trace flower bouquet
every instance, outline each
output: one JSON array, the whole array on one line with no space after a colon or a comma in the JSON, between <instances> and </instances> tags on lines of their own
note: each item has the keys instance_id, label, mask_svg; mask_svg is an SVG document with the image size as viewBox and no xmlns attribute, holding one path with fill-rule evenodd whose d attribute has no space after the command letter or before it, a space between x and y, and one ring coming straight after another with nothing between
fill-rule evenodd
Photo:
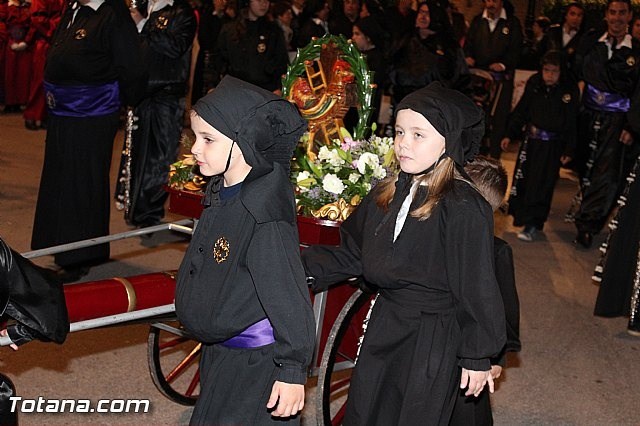
<instances>
[{"instance_id":1,"label":"flower bouquet","mask_svg":"<svg viewBox=\"0 0 640 426\"><path fill-rule=\"evenodd\" d=\"M354 140L347 136L342 143L336 138L331 144L320 147L316 158L312 159L301 146L306 146L304 135L293 163L291 179L296 186L296 197L299 212L304 215L340 221L346 219L372 187L396 169L392 138L373 136L366 140Z\"/></svg>"}]
</instances>

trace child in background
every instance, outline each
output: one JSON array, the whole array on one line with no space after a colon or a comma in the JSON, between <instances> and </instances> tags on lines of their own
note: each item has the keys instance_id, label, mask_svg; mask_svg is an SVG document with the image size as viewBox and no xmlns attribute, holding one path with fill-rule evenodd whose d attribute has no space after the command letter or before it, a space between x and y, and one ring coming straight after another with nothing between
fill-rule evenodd
<instances>
[{"instance_id":1,"label":"child in background","mask_svg":"<svg viewBox=\"0 0 640 426\"><path fill-rule=\"evenodd\" d=\"M203 175L212 176L203 200L205 208L179 271L176 292L176 314L186 330L203 344L200 372L201 391L191 419L191 425L265 425L279 423L299 424L304 398L304 386L314 344L314 319L300 256L294 194L289 179L289 166L294 149L306 126L293 104L249 83L226 76L214 91L200 99L193 108L191 126L197 138L191 150Z\"/></svg>"},{"instance_id":2,"label":"child in background","mask_svg":"<svg viewBox=\"0 0 640 426\"><path fill-rule=\"evenodd\" d=\"M548 217L554 189L561 164L567 164L573 156L576 144L579 97L578 86L561 72L561 54L556 51L551 51L543 56L541 72L531 76L526 85L523 96L509 118L506 137L501 141L501 147L505 152L512 139L520 137L525 127L525 136L519 152L514 175L514 180L509 199L509 212L514 218L514 226L525 226L517 236L519 240L530 242L534 240L536 232L541 231Z\"/></svg>"},{"instance_id":3,"label":"child in background","mask_svg":"<svg viewBox=\"0 0 640 426\"><path fill-rule=\"evenodd\" d=\"M495 273L503 300L506 320L507 342L500 355L491 360L491 373L494 379L499 378L506 362L505 357L506 352L519 352L521 348L519 336L519 301L515 281L512 250L508 243L500 238L494 236ZM502 205L508 184L507 175L499 160L479 156L465 166L465 170L476 186L479 191L491 206L494 212ZM476 426L493 424L491 408L488 392L484 391L476 398L465 397L464 392L459 393L449 426Z\"/></svg>"}]
</instances>

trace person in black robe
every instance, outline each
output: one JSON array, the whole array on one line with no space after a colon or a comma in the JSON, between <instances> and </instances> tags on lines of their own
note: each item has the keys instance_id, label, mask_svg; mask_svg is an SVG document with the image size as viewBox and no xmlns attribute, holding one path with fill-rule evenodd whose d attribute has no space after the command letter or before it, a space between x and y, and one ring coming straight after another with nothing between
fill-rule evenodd
<instances>
[{"instance_id":1,"label":"person in black robe","mask_svg":"<svg viewBox=\"0 0 640 426\"><path fill-rule=\"evenodd\" d=\"M353 26L356 24L360 17L360 0L342 0L342 10L337 12L330 17L329 22L329 32L333 35L343 35L345 38L350 39L353 33Z\"/></svg>"},{"instance_id":2,"label":"person in black robe","mask_svg":"<svg viewBox=\"0 0 640 426\"><path fill-rule=\"evenodd\" d=\"M34 264L13 250L0 237L0 313L2 325L8 319L13 320L0 331L0 335L9 337L11 347L16 351L19 346L35 339L59 343L63 343L69 331L69 322L62 285L58 278L49 271ZM17 412L10 409L14 403L9 399L16 395L15 387L8 377L0 373L0 425L17 425Z\"/></svg>"},{"instance_id":3,"label":"person in black robe","mask_svg":"<svg viewBox=\"0 0 640 426\"><path fill-rule=\"evenodd\" d=\"M507 342L499 355L491 359L491 373L494 380L500 377L503 369L506 365L506 352L518 352L522 349L519 334L520 313L511 246L501 238L494 236L494 253L496 277L500 290L505 310ZM508 184L507 174L499 161L486 157L479 156L465 166L465 170L483 196L491 206L494 212L502 205ZM493 421L489 392L485 390L476 398L466 397L463 390L459 392L449 426L469 426L492 425Z\"/></svg>"},{"instance_id":4,"label":"person in black robe","mask_svg":"<svg viewBox=\"0 0 640 426\"><path fill-rule=\"evenodd\" d=\"M393 85L393 95L396 104L402 100L405 96L435 81L439 81L449 85L456 77L457 58L462 57L458 53L459 48L453 37L453 32L446 18L445 12L433 3L421 2L418 8L415 24L415 32L410 36L403 39L399 44L392 47L392 67L390 78Z\"/></svg>"},{"instance_id":5,"label":"person in black robe","mask_svg":"<svg viewBox=\"0 0 640 426\"><path fill-rule=\"evenodd\" d=\"M581 196L579 207L574 217L577 230L576 243L581 247L590 248L595 234L602 229L613 207L625 176L623 168L625 147L634 143L634 136L640 134L640 89L638 82L640 75L640 46L626 31L631 18L630 4L627 0L609 1L605 13L607 31L603 34L595 29L586 34L576 56L576 63L580 79L583 83L582 107L578 123L577 165L579 169Z\"/></svg>"},{"instance_id":6,"label":"person in black robe","mask_svg":"<svg viewBox=\"0 0 640 426\"><path fill-rule=\"evenodd\" d=\"M214 55L216 68L217 82L224 75L230 75L248 82L270 91L276 91L281 90L281 77L286 71L289 60L284 37L280 28L266 17L269 7L269 2L264 0L244 0L237 19L224 25L218 38Z\"/></svg>"},{"instance_id":7,"label":"person in black robe","mask_svg":"<svg viewBox=\"0 0 640 426\"><path fill-rule=\"evenodd\" d=\"M486 105L486 111L488 119L488 135L489 142L488 153L495 158L499 158L501 154L500 143L505 134L508 115L510 111L513 92L513 80L516 67L522 47L522 28L518 19L511 11L507 11L507 3L503 4L503 0L484 0L485 6L484 12L474 18L468 31L464 47L468 66L491 72L495 86L495 95L490 104Z\"/></svg>"},{"instance_id":8,"label":"person in black robe","mask_svg":"<svg viewBox=\"0 0 640 426\"><path fill-rule=\"evenodd\" d=\"M280 424L283 417L298 425L301 417L294 415L302 409L305 383L314 345L314 320L299 249L294 192L289 180L289 166L294 149L306 126L293 104L264 90L232 77L225 77L214 91L200 100L194 107L191 120L196 139L192 151L202 174L213 176L205 192L204 210L178 273L176 293L176 314L186 330L203 344L200 372L201 391L190 424L224 424L253 425Z\"/></svg>"},{"instance_id":9,"label":"person in black robe","mask_svg":"<svg viewBox=\"0 0 640 426\"><path fill-rule=\"evenodd\" d=\"M505 343L505 320L504 309L494 270L493 239L493 218L490 206L472 184L462 168L464 163L476 155L484 129L482 111L467 97L436 82L407 96L397 107L395 152L400 164L401 172L376 186L340 227L341 243L339 247L313 246L302 252L304 268L317 291L352 277L360 277L379 290L351 381L344 421L344 425L386 425L393 424L448 425L458 389L466 388L465 395L479 395L487 382L493 391L490 359L501 351Z\"/></svg>"},{"instance_id":10,"label":"person in black robe","mask_svg":"<svg viewBox=\"0 0 640 426\"><path fill-rule=\"evenodd\" d=\"M640 204L640 180L637 176L640 172L640 155L634 167L628 177L628 186L619 200L621 205L620 209L610 226L611 230L605 244L601 247L602 257L594 275L594 280L599 281L600 285L595 305L594 315L605 317L629 316L627 330L629 334L640 337L640 215L638 211Z\"/></svg>"},{"instance_id":11,"label":"person in black robe","mask_svg":"<svg viewBox=\"0 0 640 426\"><path fill-rule=\"evenodd\" d=\"M194 73L193 87L191 94L191 103L195 105L195 102L214 88L216 83L215 68L215 58L214 53L218 37L223 26L228 22L232 21L232 17L227 14L227 0L213 0L213 7L210 3L206 3L202 8L199 18L197 36L199 47Z\"/></svg>"},{"instance_id":12,"label":"person in black robe","mask_svg":"<svg viewBox=\"0 0 640 426\"><path fill-rule=\"evenodd\" d=\"M548 43L547 32L550 26L550 20L545 16L539 16L533 23L531 31L532 33L530 38L523 43L523 49L519 61L518 69L531 70L539 70L542 57L548 50Z\"/></svg>"},{"instance_id":13,"label":"person in black robe","mask_svg":"<svg viewBox=\"0 0 640 426\"><path fill-rule=\"evenodd\" d=\"M110 199L109 173L114 138L118 128L121 104L135 105L144 93L144 68L135 26L125 5L118 0L82 0L66 10L49 49L45 71L45 92L49 113L44 162L37 202L31 246L36 249L102 236L109 235ZM109 259L109 244L95 246L56 254L53 261L62 268L74 270L75 278L88 272L88 267Z\"/></svg>"},{"instance_id":14,"label":"person in black robe","mask_svg":"<svg viewBox=\"0 0 640 426\"><path fill-rule=\"evenodd\" d=\"M329 23L328 21L331 10L329 3L324 0L311 0L307 5L306 10L311 15L301 26L296 38L297 47L302 48L308 45L313 38L320 38L330 33Z\"/></svg>"},{"instance_id":15,"label":"person in black robe","mask_svg":"<svg viewBox=\"0 0 640 426\"><path fill-rule=\"evenodd\" d=\"M575 58L576 51L580 43L581 38L583 34L582 27L584 12L583 6L579 3L574 2L567 5L565 14L562 25L552 25L547 32L547 46L548 50L556 50L562 52L563 65L565 69L569 71L568 77L576 79Z\"/></svg>"},{"instance_id":16,"label":"person in black robe","mask_svg":"<svg viewBox=\"0 0 640 426\"><path fill-rule=\"evenodd\" d=\"M132 9L132 16L140 32L139 36L143 55L148 74L148 80L144 99L134 108L134 115L139 119L132 135L131 152L123 154L116 191L116 201L128 191L129 200L125 200L125 220L130 226L143 227L158 225L164 216L164 204L168 196L164 188L168 179L170 165L176 160L184 121L185 104L191 60L191 48L197 25L195 15L190 5L182 0L160 0L148 3L149 7L144 14L136 8ZM130 155L130 176L126 171L126 165Z\"/></svg>"},{"instance_id":17,"label":"person in black robe","mask_svg":"<svg viewBox=\"0 0 640 426\"><path fill-rule=\"evenodd\" d=\"M525 136L520 148L515 167L514 179L509 198L509 214L513 215L515 226L525 226L518 234L518 239L529 242L534 240L535 234L542 229L548 217L554 190L558 177L560 166L568 163L574 155L577 133L577 120L579 105L579 89L572 79L566 77L566 71L561 71L561 57L558 51L550 51L542 59L541 71L530 77L526 84L524 93L515 109L510 116L506 136L501 143L502 150L507 150L512 139L520 139L525 128Z\"/></svg>"}]
</instances>

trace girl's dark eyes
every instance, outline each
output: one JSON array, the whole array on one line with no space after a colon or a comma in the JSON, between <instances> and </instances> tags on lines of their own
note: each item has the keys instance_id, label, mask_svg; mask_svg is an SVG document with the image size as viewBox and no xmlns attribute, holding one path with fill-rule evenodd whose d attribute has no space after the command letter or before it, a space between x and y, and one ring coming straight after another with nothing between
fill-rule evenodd
<instances>
[{"instance_id":1,"label":"girl's dark eyes","mask_svg":"<svg viewBox=\"0 0 640 426\"><path fill-rule=\"evenodd\" d=\"M210 138L204 137L206 138L203 138L205 142L205 143L209 144L214 142L214 140Z\"/></svg>"}]
</instances>

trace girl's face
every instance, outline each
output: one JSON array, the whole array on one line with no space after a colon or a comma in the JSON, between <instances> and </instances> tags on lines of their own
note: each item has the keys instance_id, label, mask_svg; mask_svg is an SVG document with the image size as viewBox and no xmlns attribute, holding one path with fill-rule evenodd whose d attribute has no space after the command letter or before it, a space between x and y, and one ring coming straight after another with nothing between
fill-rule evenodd
<instances>
[{"instance_id":1,"label":"girl's face","mask_svg":"<svg viewBox=\"0 0 640 426\"><path fill-rule=\"evenodd\" d=\"M410 109L402 109L397 114L395 128L396 134L394 142L394 151L403 172L411 174L417 174L432 166L445 151L445 139L431 124L424 116Z\"/></svg>"},{"instance_id":2,"label":"girl's face","mask_svg":"<svg viewBox=\"0 0 640 426\"><path fill-rule=\"evenodd\" d=\"M640 40L640 19L634 19L633 24L631 29L631 33L632 37L638 40Z\"/></svg>"},{"instance_id":3,"label":"girl's face","mask_svg":"<svg viewBox=\"0 0 640 426\"><path fill-rule=\"evenodd\" d=\"M251 168L245 161L242 152L237 144L233 144L233 141L209 124L196 114L192 114L191 119L191 127L196 136L196 140L191 149L191 153L193 154L202 174L206 176L211 176L218 175L224 172L231 147L233 145L231 156L230 166L224 176L225 184L229 186L242 181Z\"/></svg>"},{"instance_id":4,"label":"girl's face","mask_svg":"<svg viewBox=\"0 0 640 426\"><path fill-rule=\"evenodd\" d=\"M353 27L352 40L356 46L361 52L366 51L370 49L372 45L371 40L362 33L358 27L354 25Z\"/></svg>"},{"instance_id":5,"label":"girl's face","mask_svg":"<svg viewBox=\"0 0 640 426\"><path fill-rule=\"evenodd\" d=\"M422 4L418 10L416 18L416 28L421 29L428 29L430 24L430 13L429 8L426 4Z\"/></svg>"}]
</instances>

